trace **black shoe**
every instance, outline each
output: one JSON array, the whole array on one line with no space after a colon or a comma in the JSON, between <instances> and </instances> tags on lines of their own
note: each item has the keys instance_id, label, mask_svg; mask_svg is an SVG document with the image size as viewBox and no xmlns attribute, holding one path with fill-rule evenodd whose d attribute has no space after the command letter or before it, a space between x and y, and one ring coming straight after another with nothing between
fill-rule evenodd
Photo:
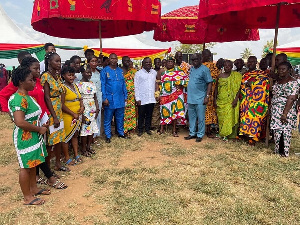
<instances>
[{"instance_id":1,"label":"black shoe","mask_svg":"<svg viewBox=\"0 0 300 225\"><path fill-rule=\"evenodd\" d=\"M152 132L150 130L146 132L148 135L152 135Z\"/></svg>"},{"instance_id":2,"label":"black shoe","mask_svg":"<svg viewBox=\"0 0 300 225\"><path fill-rule=\"evenodd\" d=\"M117 137L125 139L129 139L131 138L124 135L120 135Z\"/></svg>"},{"instance_id":3,"label":"black shoe","mask_svg":"<svg viewBox=\"0 0 300 225\"><path fill-rule=\"evenodd\" d=\"M186 137L183 138L186 140L190 140L196 138L196 136L192 136L190 135Z\"/></svg>"},{"instance_id":4,"label":"black shoe","mask_svg":"<svg viewBox=\"0 0 300 225\"><path fill-rule=\"evenodd\" d=\"M201 142L202 140L202 138L198 137L196 138L196 142Z\"/></svg>"},{"instance_id":5,"label":"black shoe","mask_svg":"<svg viewBox=\"0 0 300 225\"><path fill-rule=\"evenodd\" d=\"M139 131L138 134L138 136L142 136L143 134L143 132Z\"/></svg>"},{"instance_id":6,"label":"black shoe","mask_svg":"<svg viewBox=\"0 0 300 225\"><path fill-rule=\"evenodd\" d=\"M111 141L111 139L110 138L106 138L106 143L110 143Z\"/></svg>"}]
</instances>

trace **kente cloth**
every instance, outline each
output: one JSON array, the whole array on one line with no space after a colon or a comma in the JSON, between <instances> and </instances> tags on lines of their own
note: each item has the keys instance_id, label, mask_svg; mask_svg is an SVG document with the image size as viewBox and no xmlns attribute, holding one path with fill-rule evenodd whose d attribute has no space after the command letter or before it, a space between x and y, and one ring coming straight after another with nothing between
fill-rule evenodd
<instances>
[{"instance_id":1,"label":"kente cloth","mask_svg":"<svg viewBox=\"0 0 300 225\"><path fill-rule=\"evenodd\" d=\"M190 75L189 74L191 67L191 65L189 63L182 61L181 65L179 66L179 70L180 68L183 72L184 71L185 74L186 72L186 75Z\"/></svg>"},{"instance_id":2,"label":"kente cloth","mask_svg":"<svg viewBox=\"0 0 300 225\"><path fill-rule=\"evenodd\" d=\"M180 120L178 124L186 124L186 120L185 117L186 113L185 102L184 96L183 89L178 88L175 86L181 85L185 88L188 83L188 77L183 71L176 68L168 70L164 71L161 77L161 85L162 83L161 92L160 105L161 121L161 125L171 124L175 120Z\"/></svg>"},{"instance_id":3,"label":"kente cloth","mask_svg":"<svg viewBox=\"0 0 300 225\"><path fill-rule=\"evenodd\" d=\"M241 91L240 116L240 125L239 134L247 136L253 138L254 141L257 141L263 137L263 130L265 130L265 123L267 118L267 114L269 102L269 94L270 82L268 76L264 71L257 70L246 72L243 76L241 86Z\"/></svg>"},{"instance_id":4,"label":"kente cloth","mask_svg":"<svg viewBox=\"0 0 300 225\"><path fill-rule=\"evenodd\" d=\"M134 80L135 72L136 74L137 70L131 68L124 76L127 92L127 103L125 107L124 124L124 132L127 133L127 132L136 128L136 123L137 125L136 118L136 112L135 99Z\"/></svg>"},{"instance_id":5,"label":"kente cloth","mask_svg":"<svg viewBox=\"0 0 300 225\"><path fill-rule=\"evenodd\" d=\"M217 68L215 63L211 62L206 62L202 64L206 66L209 68L211 75L212 79L213 79L211 91L209 95L209 99L208 103L206 107L205 120L205 124L208 125L213 124L217 124L217 119L216 108L215 108L213 103L214 101L214 94L216 86L216 81L220 73L220 70Z\"/></svg>"},{"instance_id":6,"label":"kente cloth","mask_svg":"<svg viewBox=\"0 0 300 225\"><path fill-rule=\"evenodd\" d=\"M33 168L42 163L45 162L45 158L47 154L46 148L43 136L37 132L25 130L15 125L13 133L13 139L20 167L21 168ZM11 117L14 119L13 112L20 111L24 112L25 117L24 120L29 123L35 126L40 126L39 121L40 116L42 111L38 103L31 96L20 93L17 92L10 97L9 102L9 109Z\"/></svg>"},{"instance_id":7,"label":"kente cloth","mask_svg":"<svg viewBox=\"0 0 300 225\"><path fill-rule=\"evenodd\" d=\"M232 71L229 77L225 78L219 78L218 82L217 111L218 120L219 128L219 133L221 137L225 137L229 136L233 133L237 133L234 130L239 121L239 100L235 108L232 107L232 103L236 97L237 94L240 88L242 79L242 75L236 71Z\"/></svg>"}]
</instances>

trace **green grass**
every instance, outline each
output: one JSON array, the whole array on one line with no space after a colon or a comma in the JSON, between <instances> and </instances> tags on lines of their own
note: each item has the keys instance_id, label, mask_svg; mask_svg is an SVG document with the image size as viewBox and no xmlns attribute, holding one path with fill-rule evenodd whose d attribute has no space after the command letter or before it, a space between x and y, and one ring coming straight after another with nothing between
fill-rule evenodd
<instances>
[{"instance_id":1,"label":"green grass","mask_svg":"<svg viewBox=\"0 0 300 225\"><path fill-rule=\"evenodd\" d=\"M17 183L17 177L13 177L14 183L2 185L0 189L0 198L5 203L0 213L0 224L67 224L129 225L158 224L171 225L226 224L300 224L300 167L299 158L293 153L299 151L300 135L295 132L292 144L291 158L282 158L272 153L273 144L267 149L262 142L255 147L250 147L246 144L241 142L233 142L225 143L219 140L209 140L205 139L200 143L188 142L184 141L174 142L174 138L167 134L138 137L134 136L129 140L114 138L111 144L105 144L102 139L95 155L92 159L85 158L82 165L71 167L72 171L62 178L67 184L73 180L85 191L82 195L72 191L72 187L62 191L54 191L44 206L33 208L22 208L22 196ZM7 166L15 169L12 165L16 158L13 145L9 143L0 143L0 164L3 168ZM163 159L160 164L150 164L153 159ZM128 159L128 155L132 156L124 167L123 160ZM60 195L61 201L56 197Z\"/></svg>"}]
</instances>

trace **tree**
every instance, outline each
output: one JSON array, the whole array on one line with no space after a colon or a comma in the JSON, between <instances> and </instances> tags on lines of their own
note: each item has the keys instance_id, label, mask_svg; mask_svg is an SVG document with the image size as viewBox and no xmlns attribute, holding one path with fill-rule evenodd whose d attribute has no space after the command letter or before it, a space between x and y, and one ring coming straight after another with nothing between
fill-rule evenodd
<instances>
[{"instance_id":1,"label":"tree","mask_svg":"<svg viewBox=\"0 0 300 225\"><path fill-rule=\"evenodd\" d=\"M199 53L203 51L203 44L180 44L179 46L175 47L176 52L177 51L181 51L180 52L188 54ZM213 43L209 43L205 44L205 48L207 49L211 49L212 47L216 45L216 43L212 42Z\"/></svg>"},{"instance_id":2,"label":"tree","mask_svg":"<svg viewBox=\"0 0 300 225\"><path fill-rule=\"evenodd\" d=\"M246 61L247 61L249 57L253 55L252 50L248 48L245 48L243 52L240 54L243 60L244 59Z\"/></svg>"},{"instance_id":3,"label":"tree","mask_svg":"<svg viewBox=\"0 0 300 225\"><path fill-rule=\"evenodd\" d=\"M268 41L267 42L263 47L262 53L261 57L263 58L271 51L267 51L270 49L274 47L274 41L272 40Z\"/></svg>"}]
</instances>

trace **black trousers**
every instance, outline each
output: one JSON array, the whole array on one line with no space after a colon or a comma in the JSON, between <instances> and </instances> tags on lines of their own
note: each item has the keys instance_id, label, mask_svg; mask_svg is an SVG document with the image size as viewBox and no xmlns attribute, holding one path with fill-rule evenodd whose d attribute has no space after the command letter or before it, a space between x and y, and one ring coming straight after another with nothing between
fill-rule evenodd
<instances>
[{"instance_id":1,"label":"black trousers","mask_svg":"<svg viewBox=\"0 0 300 225\"><path fill-rule=\"evenodd\" d=\"M39 176L39 169L41 169L46 177L49 179L52 175L53 177L53 174L50 169L47 163L45 162L43 163L42 163L36 167L36 175Z\"/></svg>"},{"instance_id":2,"label":"black trousers","mask_svg":"<svg viewBox=\"0 0 300 225\"><path fill-rule=\"evenodd\" d=\"M145 132L150 131L151 125L152 115L154 107L155 104L153 103L151 104L149 104L138 106L138 128L139 132L143 132L145 126Z\"/></svg>"}]
</instances>

